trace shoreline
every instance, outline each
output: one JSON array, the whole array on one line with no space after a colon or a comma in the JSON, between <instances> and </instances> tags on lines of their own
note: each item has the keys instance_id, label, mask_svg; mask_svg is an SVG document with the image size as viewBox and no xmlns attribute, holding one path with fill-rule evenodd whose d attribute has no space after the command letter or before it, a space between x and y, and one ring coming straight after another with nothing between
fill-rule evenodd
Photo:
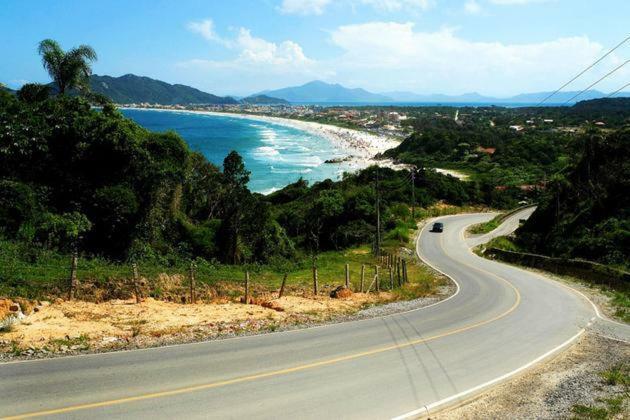
<instances>
[{"instance_id":1,"label":"shoreline","mask_svg":"<svg viewBox=\"0 0 630 420\"><path fill-rule=\"evenodd\" d=\"M376 159L375 156L399 145L401 141L390 137L377 135L359 130L340 127L322 123L270 116L253 114L209 111L130 107L118 106L119 109L139 110L184 113L229 118L236 118L269 123L297 129L325 139L344 153L344 163L350 166L350 171L357 171L373 165L398 169L407 169L408 165L395 163L390 159Z\"/></svg>"}]
</instances>

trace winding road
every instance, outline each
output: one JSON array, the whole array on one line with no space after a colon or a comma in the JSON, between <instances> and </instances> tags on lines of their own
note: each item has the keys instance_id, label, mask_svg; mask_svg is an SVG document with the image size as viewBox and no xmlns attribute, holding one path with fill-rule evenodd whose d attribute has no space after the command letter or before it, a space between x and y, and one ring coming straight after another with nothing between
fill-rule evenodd
<instances>
[{"instance_id":1,"label":"winding road","mask_svg":"<svg viewBox=\"0 0 630 420\"><path fill-rule=\"evenodd\" d=\"M471 214L443 217L444 234L431 233L426 227L418 237L417 250L420 258L455 281L458 287L455 295L433 306L384 317L271 334L151 349L33 361L0 364L0 417L119 418L172 418L183 416L190 418L389 418L420 417L454 403L461 402L566 347L593 324L604 323L618 335L630 339L630 328L600 318L595 307L582 295L556 282L518 268L477 257L469 249L470 244L480 242L474 238L464 239L464 230L469 225L489 220L493 214ZM525 209L509 218L501 229L503 233L517 220L528 216Z\"/></svg>"}]
</instances>

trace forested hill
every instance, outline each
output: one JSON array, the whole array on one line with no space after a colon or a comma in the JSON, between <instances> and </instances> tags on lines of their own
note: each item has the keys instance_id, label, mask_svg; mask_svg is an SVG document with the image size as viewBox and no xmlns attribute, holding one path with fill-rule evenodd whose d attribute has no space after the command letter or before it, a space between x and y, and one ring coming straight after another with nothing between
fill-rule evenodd
<instances>
[{"instance_id":1,"label":"forested hill","mask_svg":"<svg viewBox=\"0 0 630 420\"><path fill-rule=\"evenodd\" d=\"M90 86L92 91L106 96L116 103L154 103L166 105L185 104L237 104L236 100L230 97L221 97L207 93L191 87L179 84L171 84L150 78L129 74L119 77L104 76L94 75L90 76Z\"/></svg>"},{"instance_id":2,"label":"forested hill","mask_svg":"<svg viewBox=\"0 0 630 420\"><path fill-rule=\"evenodd\" d=\"M250 96L242 99L241 102L247 104L271 105L289 105L289 102L283 99L272 97L265 95L253 95L255 96Z\"/></svg>"},{"instance_id":3,"label":"forested hill","mask_svg":"<svg viewBox=\"0 0 630 420\"><path fill-rule=\"evenodd\" d=\"M580 158L566 170L553 178L549 184L537 210L519 232L519 240L526 248L535 252L558 256L576 257L629 267L630 259L630 127L609 134L593 133L580 139Z\"/></svg>"},{"instance_id":4,"label":"forested hill","mask_svg":"<svg viewBox=\"0 0 630 420\"><path fill-rule=\"evenodd\" d=\"M630 117L630 97L623 97L621 98L608 98L588 100L579 102L572 107L572 112L575 114L592 119L601 118L605 116L608 118L615 117L628 120Z\"/></svg>"}]
</instances>

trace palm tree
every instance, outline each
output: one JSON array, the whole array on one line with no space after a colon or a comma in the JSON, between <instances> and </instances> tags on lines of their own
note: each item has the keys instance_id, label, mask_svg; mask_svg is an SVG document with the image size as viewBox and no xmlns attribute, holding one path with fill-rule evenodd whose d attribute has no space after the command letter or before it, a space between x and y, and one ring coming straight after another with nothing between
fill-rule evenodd
<instances>
[{"instance_id":1,"label":"palm tree","mask_svg":"<svg viewBox=\"0 0 630 420\"><path fill-rule=\"evenodd\" d=\"M73 88L82 89L89 89L89 77L92 73L91 68L91 62L97 60L97 56L93 48L87 45L82 45L65 52L57 42L51 39L45 39L39 43L38 51L42 58L43 65L57 86L60 94L64 94L68 90Z\"/></svg>"}]
</instances>

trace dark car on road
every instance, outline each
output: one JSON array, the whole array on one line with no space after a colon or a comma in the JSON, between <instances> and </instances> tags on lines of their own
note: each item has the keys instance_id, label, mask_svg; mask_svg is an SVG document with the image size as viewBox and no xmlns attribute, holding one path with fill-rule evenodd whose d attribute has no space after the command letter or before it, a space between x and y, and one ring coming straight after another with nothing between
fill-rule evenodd
<instances>
[{"instance_id":1,"label":"dark car on road","mask_svg":"<svg viewBox=\"0 0 630 420\"><path fill-rule=\"evenodd\" d=\"M437 222L433 224L431 231L434 232L440 233L443 232L443 227L444 229L443 223Z\"/></svg>"}]
</instances>

